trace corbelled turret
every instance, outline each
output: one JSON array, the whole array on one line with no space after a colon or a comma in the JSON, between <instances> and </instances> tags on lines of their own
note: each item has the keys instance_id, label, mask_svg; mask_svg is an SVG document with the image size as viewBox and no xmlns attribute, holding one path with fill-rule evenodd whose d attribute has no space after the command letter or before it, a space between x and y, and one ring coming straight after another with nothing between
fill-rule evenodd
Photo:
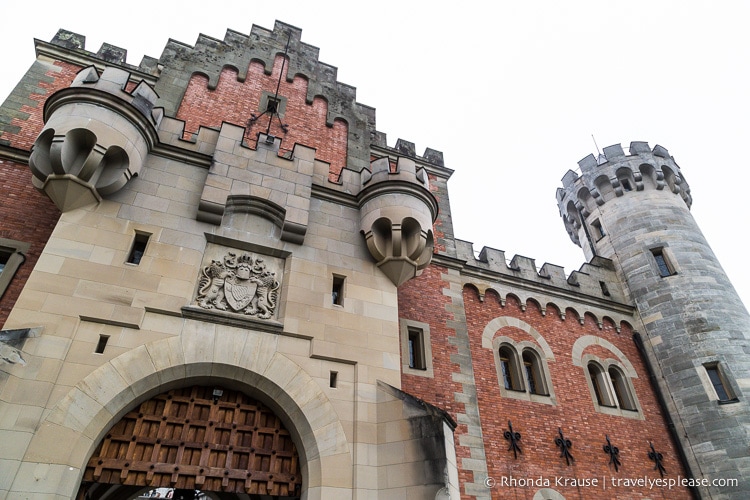
<instances>
[{"instance_id":1,"label":"corbelled turret","mask_svg":"<svg viewBox=\"0 0 750 500\"><path fill-rule=\"evenodd\" d=\"M34 144L29 162L35 187L45 192L62 212L100 201L102 197L117 191L132 177L138 174L149 151L158 140L156 130L162 117L161 109L153 109L157 96L149 85L143 81L130 92L125 91L129 78L129 72L109 66L100 77L94 66L82 69L69 88L57 92L46 101L44 113L46 125Z\"/></svg>"},{"instance_id":2,"label":"corbelled turret","mask_svg":"<svg viewBox=\"0 0 750 500\"><path fill-rule=\"evenodd\" d=\"M368 248L380 268L391 280L397 286L417 275L429 264L433 251L433 238L432 225L437 216L438 210L437 202L430 192L427 174L424 168L418 168L413 160L403 157L399 158L393 171L389 160L386 156L371 163L371 172L364 170L362 174L362 189L359 195L361 230L365 236Z\"/></svg>"}]
</instances>

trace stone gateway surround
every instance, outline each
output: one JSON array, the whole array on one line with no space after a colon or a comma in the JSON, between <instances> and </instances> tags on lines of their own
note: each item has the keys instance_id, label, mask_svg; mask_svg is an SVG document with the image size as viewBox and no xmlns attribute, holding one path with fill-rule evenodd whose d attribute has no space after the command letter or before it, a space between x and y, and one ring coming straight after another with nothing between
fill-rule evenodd
<instances>
[{"instance_id":1,"label":"stone gateway surround","mask_svg":"<svg viewBox=\"0 0 750 500\"><path fill-rule=\"evenodd\" d=\"M60 30L51 42L35 40L37 59L0 109L0 178L7 190L0 208L0 499L130 500L156 490L215 499L481 499L694 498L743 499L750 496L750 410L748 403L750 318L690 214L692 196L681 170L665 148L640 142L610 146L599 159L589 156L565 176L556 196L566 231L588 260L569 275L561 268L486 247L479 251L454 237L447 185L452 173L440 151L428 148L419 156L413 143L400 139L391 147L375 124L375 109L357 102L354 87L336 80L336 68L318 60L318 48L301 41L301 29L278 21L272 30L254 26L249 35L229 30L222 41L201 35L193 46L170 39L159 58L145 57L137 67L125 61L125 50L108 44L90 53L82 35Z\"/></svg>"}]
</instances>

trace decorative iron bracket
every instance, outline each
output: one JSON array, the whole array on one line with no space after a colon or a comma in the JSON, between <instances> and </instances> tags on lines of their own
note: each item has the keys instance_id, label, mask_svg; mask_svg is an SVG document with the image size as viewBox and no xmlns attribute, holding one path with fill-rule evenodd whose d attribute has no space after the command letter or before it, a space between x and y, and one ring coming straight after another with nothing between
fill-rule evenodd
<instances>
[{"instance_id":1,"label":"decorative iron bracket","mask_svg":"<svg viewBox=\"0 0 750 500\"><path fill-rule=\"evenodd\" d=\"M619 448L611 444L610 439L607 434L605 436L607 444L602 447L605 453L609 454L610 459L609 461L609 465L614 465L615 471L619 473L619 467L621 464L619 457Z\"/></svg>"},{"instance_id":2,"label":"decorative iron bracket","mask_svg":"<svg viewBox=\"0 0 750 500\"><path fill-rule=\"evenodd\" d=\"M517 455L522 452L522 451L519 445L519 442L521 438L521 434L513 431L511 422L509 419L508 424L509 430L504 432L504 438L509 441L509 445L508 452L512 450L514 455L514 459L517 459Z\"/></svg>"},{"instance_id":3,"label":"decorative iron bracket","mask_svg":"<svg viewBox=\"0 0 750 500\"><path fill-rule=\"evenodd\" d=\"M655 450L653 443L649 441L649 445L651 450L648 454L648 458L655 462L654 470L658 470L662 478L667 472L665 468L662 463L663 455Z\"/></svg>"},{"instance_id":4,"label":"decorative iron bracket","mask_svg":"<svg viewBox=\"0 0 750 500\"><path fill-rule=\"evenodd\" d=\"M564 457L568 466L570 463L576 461L572 455L569 450L572 446L572 442L568 439L564 437L561 428L558 428L559 437L555 439L555 444L560 448L561 452L560 457Z\"/></svg>"}]
</instances>

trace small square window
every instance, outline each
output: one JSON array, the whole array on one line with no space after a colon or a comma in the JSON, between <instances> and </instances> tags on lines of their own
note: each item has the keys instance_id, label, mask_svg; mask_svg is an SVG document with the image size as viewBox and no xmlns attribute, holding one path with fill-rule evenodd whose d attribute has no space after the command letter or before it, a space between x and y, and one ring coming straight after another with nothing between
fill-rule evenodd
<instances>
[{"instance_id":1,"label":"small square window","mask_svg":"<svg viewBox=\"0 0 750 500\"><path fill-rule=\"evenodd\" d=\"M278 113L279 105L279 101L275 99L271 98L269 98L267 102L266 111L267 112L273 114L274 114Z\"/></svg>"},{"instance_id":2,"label":"small square window","mask_svg":"<svg viewBox=\"0 0 750 500\"><path fill-rule=\"evenodd\" d=\"M136 233L130 252L128 256L127 263L139 265L145 251L150 236L151 235L147 233L137 232Z\"/></svg>"},{"instance_id":3,"label":"small square window","mask_svg":"<svg viewBox=\"0 0 750 500\"><path fill-rule=\"evenodd\" d=\"M344 287L345 277L336 275L333 275L332 294L332 303L335 305L343 306L344 294Z\"/></svg>"}]
</instances>

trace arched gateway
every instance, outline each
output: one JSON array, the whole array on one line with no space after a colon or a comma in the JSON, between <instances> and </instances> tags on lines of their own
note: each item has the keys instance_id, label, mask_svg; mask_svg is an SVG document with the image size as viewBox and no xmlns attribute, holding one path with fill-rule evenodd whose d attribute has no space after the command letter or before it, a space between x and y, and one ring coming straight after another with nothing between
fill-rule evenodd
<instances>
[{"instance_id":1,"label":"arched gateway","mask_svg":"<svg viewBox=\"0 0 750 500\"><path fill-rule=\"evenodd\" d=\"M87 464L78 499L130 496L146 488L171 488L221 493L218 498L234 498L234 494L267 495L279 498L299 498L302 485L299 457L290 434L276 414L260 402L239 391L225 389L215 386L194 386L168 391L145 401L128 413L107 432Z\"/></svg>"}]
</instances>

